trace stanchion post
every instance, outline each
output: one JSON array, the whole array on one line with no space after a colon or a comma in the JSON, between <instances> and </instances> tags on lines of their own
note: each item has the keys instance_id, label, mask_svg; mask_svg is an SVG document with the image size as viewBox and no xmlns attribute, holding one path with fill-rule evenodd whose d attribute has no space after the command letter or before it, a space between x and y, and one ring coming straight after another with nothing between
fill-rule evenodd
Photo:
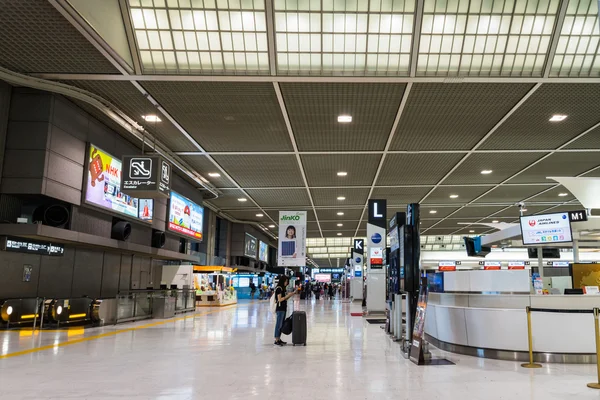
<instances>
[{"instance_id":1,"label":"stanchion post","mask_svg":"<svg viewBox=\"0 0 600 400\"><path fill-rule=\"evenodd\" d=\"M533 369L542 367L542 365L538 363L534 363L533 358L533 346L532 339L531 316L531 311L530 306L526 307L527 323L528 337L529 359L528 363L521 364L521 366L525 368L529 368Z\"/></svg>"},{"instance_id":2,"label":"stanchion post","mask_svg":"<svg viewBox=\"0 0 600 400\"><path fill-rule=\"evenodd\" d=\"M600 389L600 331L599 320L600 308L594 308L593 310L595 330L596 355L597 359L597 382L587 384L587 387L596 389Z\"/></svg>"}]
</instances>

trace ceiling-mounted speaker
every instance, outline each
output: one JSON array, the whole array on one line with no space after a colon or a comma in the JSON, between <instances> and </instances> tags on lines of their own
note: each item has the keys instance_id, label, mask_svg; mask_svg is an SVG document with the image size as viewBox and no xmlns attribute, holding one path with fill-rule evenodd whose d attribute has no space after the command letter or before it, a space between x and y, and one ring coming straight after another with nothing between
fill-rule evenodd
<instances>
[{"instance_id":1,"label":"ceiling-mounted speaker","mask_svg":"<svg viewBox=\"0 0 600 400\"><path fill-rule=\"evenodd\" d=\"M132 228L130 223L126 221L120 220L115 220L113 224L111 232L111 238L117 240L126 241L129 237L131 233Z\"/></svg>"},{"instance_id":2,"label":"ceiling-mounted speaker","mask_svg":"<svg viewBox=\"0 0 600 400\"><path fill-rule=\"evenodd\" d=\"M155 248L162 248L165 246L166 242L166 235L164 231L157 230L153 229L152 234L151 246Z\"/></svg>"},{"instance_id":3,"label":"ceiling-mounted speaker","mask_svg":"<svg viewBox=\"0 0 600 400\"><path fill-rule=\"evenodd\" d=\"M69 209L65 206L61 204L51 204L37 207L34 211L32 217L32 222L59 228L65 228L69 221L70 214Z\"/></svg>"}]
</instances>

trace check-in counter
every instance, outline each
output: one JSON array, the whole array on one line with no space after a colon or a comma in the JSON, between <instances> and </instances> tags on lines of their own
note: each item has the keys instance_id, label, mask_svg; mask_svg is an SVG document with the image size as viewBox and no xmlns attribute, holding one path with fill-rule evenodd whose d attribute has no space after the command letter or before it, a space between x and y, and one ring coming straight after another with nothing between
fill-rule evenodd
<instances>
[{"instance_id":1,"label":"check-in counter","mask_svg":"<svg viewBox=\"0 0 600 400\"><path fill-rule=\"evenodd\" d=\"M600 296L566 295L542 295L429 293L425 327L425 331L430 342L436 346L449 351L483 357L520 360L525 360L528 349L528 343L526 307L545 309L564 309L591 310L595 307L600 307ZM559 313L531 312L533 347L537 359L547 362L591 362L591 355L595 355L595 332L593 315L589 313Z\"/></svg>"}]
</instances>

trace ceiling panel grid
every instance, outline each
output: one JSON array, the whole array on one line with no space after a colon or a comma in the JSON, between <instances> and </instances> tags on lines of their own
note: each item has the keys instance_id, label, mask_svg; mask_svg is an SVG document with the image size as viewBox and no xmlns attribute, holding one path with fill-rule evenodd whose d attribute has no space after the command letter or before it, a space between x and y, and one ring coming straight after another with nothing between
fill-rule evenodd
<instances>
[{"instance_id":1,"label":"ceiling panel grid","mask_svg":"<svg viewBox=\"0 0 600 400\"><path fill-rule=\"evenodd\" d=\"M380 154L321 154L317 155L301 155L302 162L307 178L308 183L310 187L360 186L371 185L375 176L379 162L381 158ZM338 176L337 172L346 172L347 176Z\"/></svg>"},{"instance_id":2,"label":"ceiling panel grid","mask_svg":"<svg viewBox=\"0 0 600 400\"><path fill-rule=\"evenodd\" d=\"M403 95L406 85L385 83L280 83L282 92L299 151L338 151L383 150ZM352 122L347 124L339 123L336 118L341 115L352 115Z\"/></svg>"},{"instance_id":3,"label":"ceiling panel grid","mask_svg":"<svg viewBox=\"0 0 600 400\"><path fill-rule=\"evenodd\" d=\"M498 129L480 148L490 150L519 150L526 149L537 150L544 149L553 150L573 139L600 121L600 84L586 83L554 83L552 84L544 84L517 110ZM567 118L559 122L552 122L548 120L555 114L567 115Z\"/></svg>"},{"instance_id":4,"label":"ceiling panel grid","mask_svg":"<svg viewBox=\"0 0 600 400\"><path fill-rule=\"evenodd\" d=\"M412 36L414 24L415 0L352 0L348 1L330 0L313 0L297 1L275 0L274 14L277 55L277 71L282 74L355 75L389 75L408 76L410 67L410 59Z\"/></svg>"},{"instance_id":5,"label":"ceiling panel grid","mask_svg":"<svg viewBox=\"0 0 600 400\"><path fill-rule=\"evenodd\" d=\"M131 19L144 73L231 74L267 74L269 70L269 63L267 39L267 29L264 0L129 0Z\"/></svg>"},{"instance_id":6,"label":"ceiling panel grid","mask_svg":"<svg viewBox=\"0 0 600 400\"><path fill-rule=\"evenodd\" d=\"M263 187L304 187L304 183L296 159L293 155L274 155L269 157L254 155L241 155L237 156L214 156L215 161L243 188L248 187L252 188Z\"/></svg>"},{"instance_id":7,"label":"ceiling panel grid","mask_svg":"<svg viewBox=\"0 0 600 400\"><path fill-rule=\"evenodd\" d=\"M72 85L96 94L109 101L146 129L159 140L166 145L173 151L198 151L197 147L191 142L169 121L165 118L160 122L146 122L142 117L146 115L161 115L156 108L132 83L124 81L65 81L66 84Z\"/></svg>"},{"instance_id":8,"label":"ceiling panel grid","mask_svg":"<svg viewBox=\"0 0 600 400\"><path fill-rule=\"evenodd\" d=\"M543 71L558 10L559 0L425 0L417 66L417 76L430 75L454 76L459 75L482 76L541 76Z\"/></svg>"},{"instance_id":9,"label":"ceiling panel grid","mask_svg":"<svg viewBox=\"0 0 600 400\"><path fill-rule=\"evenodd\" d=\"M207 151L292 151L292 146L272 84L257 82L238 83L222 82L142 82L145 88L198 142Z\"/></svg>"},{"instance_id":10,"label":"ceiling panel grid","mask_svg":"<svg viewBox=\"0 0 600 400\"><path fill-rule=\"evenodd\" d=\"M550 71L550 76L557 77L577 77L600 76L600 59L598 55L600 51L600 38L598 4L597 0L566 0L568 4L565 17Z\"/></svg>"},{"instance_id":11,"label":"ceiling panel grid","mask_svg":"<svg viewBox=\"0 0 600 400\"><path fill-rule=\"evenodd\" d=\"M0 38L0 65L15 71L29 73L83 73L116 74L118 70L55 9L48 1L26 1L0 0L0 24L2 31Z\"/></svg>"},{"instance_id":12,"label":"ceiling panel grid","mask_svg":"<svg viewBox=\"0 0 600 400\"><path fill-rule=\"evenodd\" d=\"M413 84L409 98L400 120L390 150L470 150L489 132L492 127L506 115L526 94L532 88L533 84L469 83L425 83L421 84Z\"/></svg>"}]
</instances>

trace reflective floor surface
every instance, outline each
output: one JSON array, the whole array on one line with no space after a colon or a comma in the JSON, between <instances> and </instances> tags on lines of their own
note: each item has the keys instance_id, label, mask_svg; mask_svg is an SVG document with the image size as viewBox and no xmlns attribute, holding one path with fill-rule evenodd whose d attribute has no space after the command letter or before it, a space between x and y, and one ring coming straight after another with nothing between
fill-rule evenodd
<instances>
[{"instance_id":1,"label":"reflective floor surface","mask_svg":"<svg viewBox=\"0 0 600 400\"><path fill-rule=\"evenodd\" d=\"M244 302L229 308L199 310L195 315L181 316L174 320L141 322L81 331L32 333L28 332L0 332L0 399L284 399L288 398L314 400L387 399L504 399L596 399L600 398L600 392L585 386L596 378L595 365L547 365L538 370L525 370L517 363L443 354L457 365L418 367L402 357L398 344L392 342L379 326L369 324L360 317L350 317L349 304L326 300L308 302L296 301L296 309L307 310L309 336L307 347L275 347L272 343L274 321L267 302Z\"/></svg>"}]
</instances>

